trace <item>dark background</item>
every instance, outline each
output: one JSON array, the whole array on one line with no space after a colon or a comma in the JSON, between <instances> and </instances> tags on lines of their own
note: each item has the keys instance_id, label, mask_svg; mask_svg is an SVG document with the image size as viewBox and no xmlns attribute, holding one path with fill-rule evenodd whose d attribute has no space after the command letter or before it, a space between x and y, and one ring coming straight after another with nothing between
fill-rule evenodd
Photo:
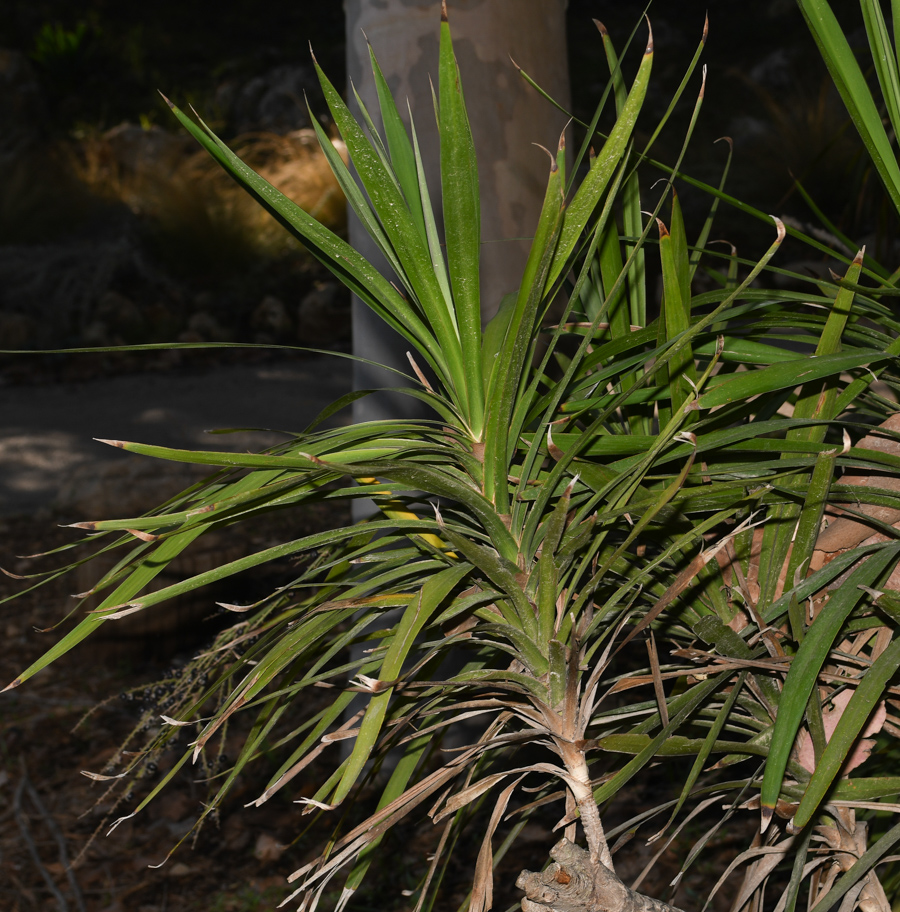
<instances>
[{"instance_id":1,"label":"dark background","mask_svg":"<svg viewBox=\"0 0 900 912\"><path fill-rule=\"evenodd\" d=\"M27 104L19 100L18 116L26 118L32 148L8 168L0 135L0 332L9 347L36 348L122 342L226 339L294 344L312 333L295 308L328 279L302 251L280 249L263 256L227 225L210 223L209 212L175 213L167 224L103 196L103 177L86 192L69 167L88 148L97 148L123 123L162 131L195 151L158 95L160 89L179 105L192 104L227 141L260 129L275 137L309 125L303 95L321 121L328 119L309 60L309 44L336 85L345 84L343 8L339 2L187 3L164 0L148 4L95 0L77 5L59 0L6 0L0 23L0 46L24 54L34 77ZM889 263L894 256L892 222L878 184L793 0L655 0L650 9L656 44L653 80L637 134L645 136L665 110L699 42L708 12L707 87L702 113L683 164L687 173L717 185L727 155L722 135L734 140L734 158L726 191L765 212L793 218L808 230L815 218L792 187L794 174L839 229ZM624 47L646 4L632 0L570 0L567 14L574 115L588 121L609 76L593 17L603 20L619 50ZM130 262L99 263L92 273L110 272L108 286L50 308L52 276L39 288L28 290L35 246L49 245L43 263L67 260L61 244L92 238L133 238L134 257L149 265L143 273ZM757 221L721 206L714 235L736 243L740 255L755 260L772 240L772 224ZM664 163L676 160L700 82L698 72L652 153ZM327 310L319 323L342 327L340 333L317 340L322 346L348 345L349 322L343 293L328 285L323 294L340 314ZM697 190L679 187L690 233L697 232L710 200ZM789 241L779 258L794 268L824 272L825 263L810 260L810 252ZM853 43L864 49L865 35L849 3L839 5ZM107 291L130 299L134 320L123 322L116 300L94 307ZM647 34L641 23L626 68L633 67ZM284 306L275 316L260 309L266 297L276 297ZM264 113L261 97L279 84L282 92ZM82 277L67 275L59 285L77 286ZM125 364L128 358L106 359L105 363Z\"/></svg>"},{"instance_id":2,"label":"dark background","mask_svg":"<svg viewBox=\"0 0 900 912\"><path fill-rule=\"evenodd\" d=\"M246 2L186 3L165 0L144 4L98 0L76 5L58 0L7 0L0 24L0 45L31 54L45 91L47 126L53 135L112 128L123 121L153 123L175 130L174 122L157 95L158 88L178 103L190 101L227 135L236 129L221 109L222 85L260 75L283 63L308 64L310 42L321 64L337 85L344 82L344 17L340 2L281 2L253 5ZM825 147L843 112L825 90L826 73L793 0L758 0L752 4L727 0L658 0L649 7L658 49L646 123L663 107L697 45L707 11L711 27L704 58L709 68L706 101L690 159L696 170L704 171L709 140L729 134L737 141L732 191L740 197L755 192L754 204L764 208L776 205L790 186L788 168L801 177L821 167L816 181L840 196L841 189L828 173L838 155ZM645 7L643 0L570 0L567 14L574 113L587 119L607 80L600 41L590 19L602 19L620 48ZM71 32L84 23L85 35L74 53L40 56L41 30L56 24ZM853 10L845 10L849 27L864 40ZM660 147L661 153L675 146L677 130ZM846 200L825 201L833 212Z\"/></svg>"}]
</instances>

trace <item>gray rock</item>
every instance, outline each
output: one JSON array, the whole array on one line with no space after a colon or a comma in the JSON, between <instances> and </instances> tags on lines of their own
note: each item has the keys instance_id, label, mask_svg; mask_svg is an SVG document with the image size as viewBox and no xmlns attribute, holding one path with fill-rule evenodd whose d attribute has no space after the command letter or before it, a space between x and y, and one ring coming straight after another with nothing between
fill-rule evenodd
<instances>
[{"instance_id":1,"label":"gray rock","mask_svg":"<svg viewBox=\"0 0 900 912\"><path fill-rule=\"evenodd\" d=\"M350 309L345 295L339 294L340 288L336 282L324 282L319 284L303 298L298 308L298 322L297 337L301 344L313 346L327 345L350 336L351 328Z\"/></svg>"},{"instance_id":2,"label":"gray rock","mask_svg":"<svg viewBox=\"0 0 900 912\"><path fill-rule=\"evenodd\" d=\"M275 67L262 74L242 83L228 82L219 87L216 96L217 105L226 111L234 130L238 133L265 131L284 134L310 125L304 94L308 91L318 92L318 82L311 68L306 66L285 64Z\"/></svg>"},{"instance_id":3,"label":"gray rock","mask_svg":"<svg viewBox=\"0 0 900 912\"><path fill-rule=\"evenodd\" d=\"M284 303L278 298L272 295L267 295L254 310L251 316L251 325L255 332L255 341L264 341L284 339L292 333L293 327L293 322Z\"/></svg>"}]
</instances>

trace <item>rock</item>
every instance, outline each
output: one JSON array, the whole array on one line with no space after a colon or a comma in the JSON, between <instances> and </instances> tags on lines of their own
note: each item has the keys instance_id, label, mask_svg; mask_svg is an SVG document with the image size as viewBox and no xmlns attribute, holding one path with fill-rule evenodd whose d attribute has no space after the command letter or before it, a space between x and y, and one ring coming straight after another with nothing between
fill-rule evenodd
<instances>
[{"instance_id":1,"label":"rock","mask_svg":"<svg viewBox=\"0 0 900 912\"><path fill-rule=\"evenodd\" d=\"M205 311L199 311L191 316L188 322L187 332L195 334L201 341L218 342L231 342L233 338L231 331L222 326L220 322L211 314Z\"/></svg>"},{"instance_id":2,"label":"rock","mask_svg":"<svg viewBox=\"0 0 900 912\"><path fill-rule=\"evenodd\" d=\"M268 834L263 833L258 836L256 841L253 854L255 858L264 863L270 863L278 860L284 852L287 847L281 844Z\"/></svg>"},{"instance_id":3,"label":"rock","mask_svg":"<svg viewBox=\"0 0 900 912\"><path fill-rule=\"evenodd\" d=\"M297 336L302 345L317 346L328 345L350 336L351 324L349 303L336 282L317 283L315 288L304 297L298 308L298 325Z\"/></svg>"},{"instance_id":4,"label":"rock","mask_svg":"<svg viewBox=\"0 0 900 912\"><path fill-rule=\"evenodd\" d=\"M193 151L193 141L189 136L169 132L155 125L146 128L140 125L131 123L123 123L105 132L103 136L112 158L121 170L127 173L136 175L150 170L169 175L185 157Z\"/></svg>"},{"instance_id":5,"label":"rock","mask_svg":"<svg viewBox=\"0 0 900 912\"><path fill-rule=\"evenodd\" d=\"M285 64L271 68L267 71L244 82L230 81L221 85L216 92L216 103L219 108L225 110L234 130L239 133L266 131L284 134L297 129L309 126L309 116L304 98L306 94L320 95L320 88L314 72L310 66Z\"/></svg>"},{"instance_id":6,"label":"rock","mask_svg":"<svg viewBox=\"0 0 900 912\"><path fill-rule=\"evenodd\" d=\"M251 325L255 332L255 341L278 341L288 337L293 329L293 322L284 303L278 298L272 295L267 295L254 310L251 316ZM268 337L263 340L262 336Z\"/></svg>"},{"instance_id":7,"label":"rock","mask_svg":"<svg viewBox=\"0 0 900 912\"><path fill-rule=\"evenodd\" d=\"M87 328L100 318L96 312L98 303L123 275L135 286L152 293L153 289L167 290L172 283L151 265L138 244L126 230L112 240L80 238L74 241L45 244L0 246L0 311L24 314L33 322L35 347L52 348L80 343Z\"/></svg>"}]
</instances>

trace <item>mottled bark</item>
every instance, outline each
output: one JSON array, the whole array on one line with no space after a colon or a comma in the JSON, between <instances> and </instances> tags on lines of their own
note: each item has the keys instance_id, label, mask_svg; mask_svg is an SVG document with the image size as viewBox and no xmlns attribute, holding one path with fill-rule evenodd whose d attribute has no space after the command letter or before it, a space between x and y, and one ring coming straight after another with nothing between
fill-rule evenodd
<instances>
[{"instance_id":1,"label":"mottled bark","mask_svg":"<svg viewBox=\"0 0 900 912\"><path fill-rule=\"evenodd\" d=\"M564 838L557 843L549 853L554 862L542 872L522 871L516 884L527 895L522 901L522 912L681 912L673 906L631 890L607 867L599 862L593 862L588 852Z\"/></svg>"}]
</instances>

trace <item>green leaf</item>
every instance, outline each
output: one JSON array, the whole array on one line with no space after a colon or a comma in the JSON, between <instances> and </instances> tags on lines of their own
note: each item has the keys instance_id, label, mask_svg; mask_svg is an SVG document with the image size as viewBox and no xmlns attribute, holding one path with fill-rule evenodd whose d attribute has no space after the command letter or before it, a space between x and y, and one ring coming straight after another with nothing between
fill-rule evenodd
<instances>
[{"instance_id":1,"label":"green leaf","mask_svg":"<svg viewBox=\"0 0 900 912\"><path fill-rule=\"evenodd\" d=\"M850 868L819 901L810 912L826 912L834 907L843 896L869 872L900 840L900 822L889 830L855 862Z\"/></svg>"},{"instance_id":2,"label":"green leaf","mask_svg":"<svg viewBox=\"0 0 900 912\"><path fill-rule=\"evenodd\" d=\"M509 514L509 489L508 482L510 451L509 435L512 417L523 373L528 365L535 335L534 327L539 305L544 297L549 269L558 238L564 210L561 175L555 160L551 158L551 167L542 209L519 289L514 310L510 317L503 344L487 389L487 421L484 443L484 493L495 505L500 514Z\"/></svg>"},{"instance_id":3,"label":"green leaf","mask_svg":"<svg viewBox=\"0 0 900 912\"><path fill-rule=\"evenodd\" d=\"M311 251L337 278L371 307L396 330L418 348L422 345L436 364L443 362L440 346L428 342L429 333L416 313L385 277L350 245L317 221L245 164L204 124L201 128L169 101L174 114L186 129L241 186Z\"/></svg>"},{"instance_id":4,"label":"green leaf","mask_svg":"<svg viewBox=\"0 0 900 912\"><path fill-rule=\"evenodd\" d=\"M621 159L624 154L645 98L653 62L653 40L651 32L642 60L626 101L609 136L592 164L589 172L568 206L558 245L550 268L548 285L552 285L568 265L570 257L587 226Z\"/></svg>"},{"instance_id":5,"label":"green leaf","mask_svg":"<svg viewBox=\"0 0 900 912\"><path fill-rule=\"evenodd\" d=\"M811 358L798 356L796 360L774 365L758 370L725 377L720 381L712 377L708 390L700 396L700 409L712 408L736 402L743 402L753 396L779 389L792 388L810 381L838 375L842 372L865 367L896 357L883 352L870 351L863 353L843 353Z\"/></svg>"},{"instance_id":6,"label":"green leaf","mask_svg":"<svg viewBox=\"0 0 900 912\"><path fill-rule=\"evenodd\" d=\"M884 696L888 683L900 665L900 640L895 639L866 671L841 715L833 734L816 766L794 818L794 827L801 828L813 817L856 742L874 708Z\"/></svg>"},{"instance_id":7,"label":"green leaf","mask_svg":"<svg viewBox=\"0 0 900 912\"><path fill-rule=\"evenodd\" d=\"M367 42L371 65L390 157L393 169L408 205L412 216L418 227L422 238L426 238L425 219L420 191L418 173L414 151L390 90L378 63L371 45ZM316 118L311 118L312 122L318 126Z\"/></svg>"},{"instance_id":8,"label":"green leaf","mask_svg":"<svg viewBox=\"0 0 900 912\"><path fill-rule=\"evenodd\" d=\"M896 209L900 212L900 168L867 82L843 31L826 0L798 0L800 8L839 93Z\"/></svg>"},{"instance_id":9,"label":"green leaf","mask_svg":"<svg viewBox=\"0 0 900 912\"><path fill-rule=\"evenodd\" d=\"M410 601L391 638L390 645L380 670L379 681L391 682L398 678L420 632L453 589L470 571L470 565L464 565L448 568L428 578L422 588ZM350 757L330 802L338 805L345 799L356 782L379 736L393 690L391 685L371 697Z\"/></svg>"},{"instance_id":10,"label":"green leaf","mask_svg":"<svg viewBox=\"0 0 900 912\"><path fill-rule=\"evenodd\" d=\"M784 685L774 729L771 751L766 764L761 791L761 801L765 824L770 819L780 792L785 769L807 706L810 695L823 665L844 622L865 595L860 586L872 586L895 563L900 552L900 545L887 545L864 561L831 596L826 610L822 611L808 630L805 638L793 660Z\"/></svg>"},{"instance_id":11,"label":"green leaf","mask_svg":"<svg viewBox=\"0 0 900 912\"><path fill-rule=\"evenodd\" d=\"M457 400L457 405L466 410L465 374L459 332L453 307L445 298L434 270L426 238L420 233L396 179L386 168L334 87L316 64L316 70L328 106L346 144L350 155L396 257L401 265L401 278L415 296L441 348L447 367L449 385Z\"/></svg>"},{"instance_id":12,"label":"green leaf","mask_svg":"<svg viewBox=\"0 0 900 912\"><path fill-rule=\"evenodd\" d=\"M201 526L173 536L160 544L149 557L145 558L110 595L103 600L96 610L80 621L78 625L3 689L8 690L18 686L55 661L91 634L107 620L106 616L135 596L196 538L205 530Z\"/></svg>"},{"instance_id":13,"label":"green leaf","mask_svg":"<svg viewBox=\"0 0 900 912\"><path fill-rule=\"evenodd\" d=\"M476 157L448 22L442 17L440 37L439 80L440 114L440 152L443 210L447 255L453 298L466 373L469 409L467 414L473 438L481 438L485 403L480 366L481 356L480 254L481 236L480 228L481 206Z\"/></svg>"}]
</instances>

